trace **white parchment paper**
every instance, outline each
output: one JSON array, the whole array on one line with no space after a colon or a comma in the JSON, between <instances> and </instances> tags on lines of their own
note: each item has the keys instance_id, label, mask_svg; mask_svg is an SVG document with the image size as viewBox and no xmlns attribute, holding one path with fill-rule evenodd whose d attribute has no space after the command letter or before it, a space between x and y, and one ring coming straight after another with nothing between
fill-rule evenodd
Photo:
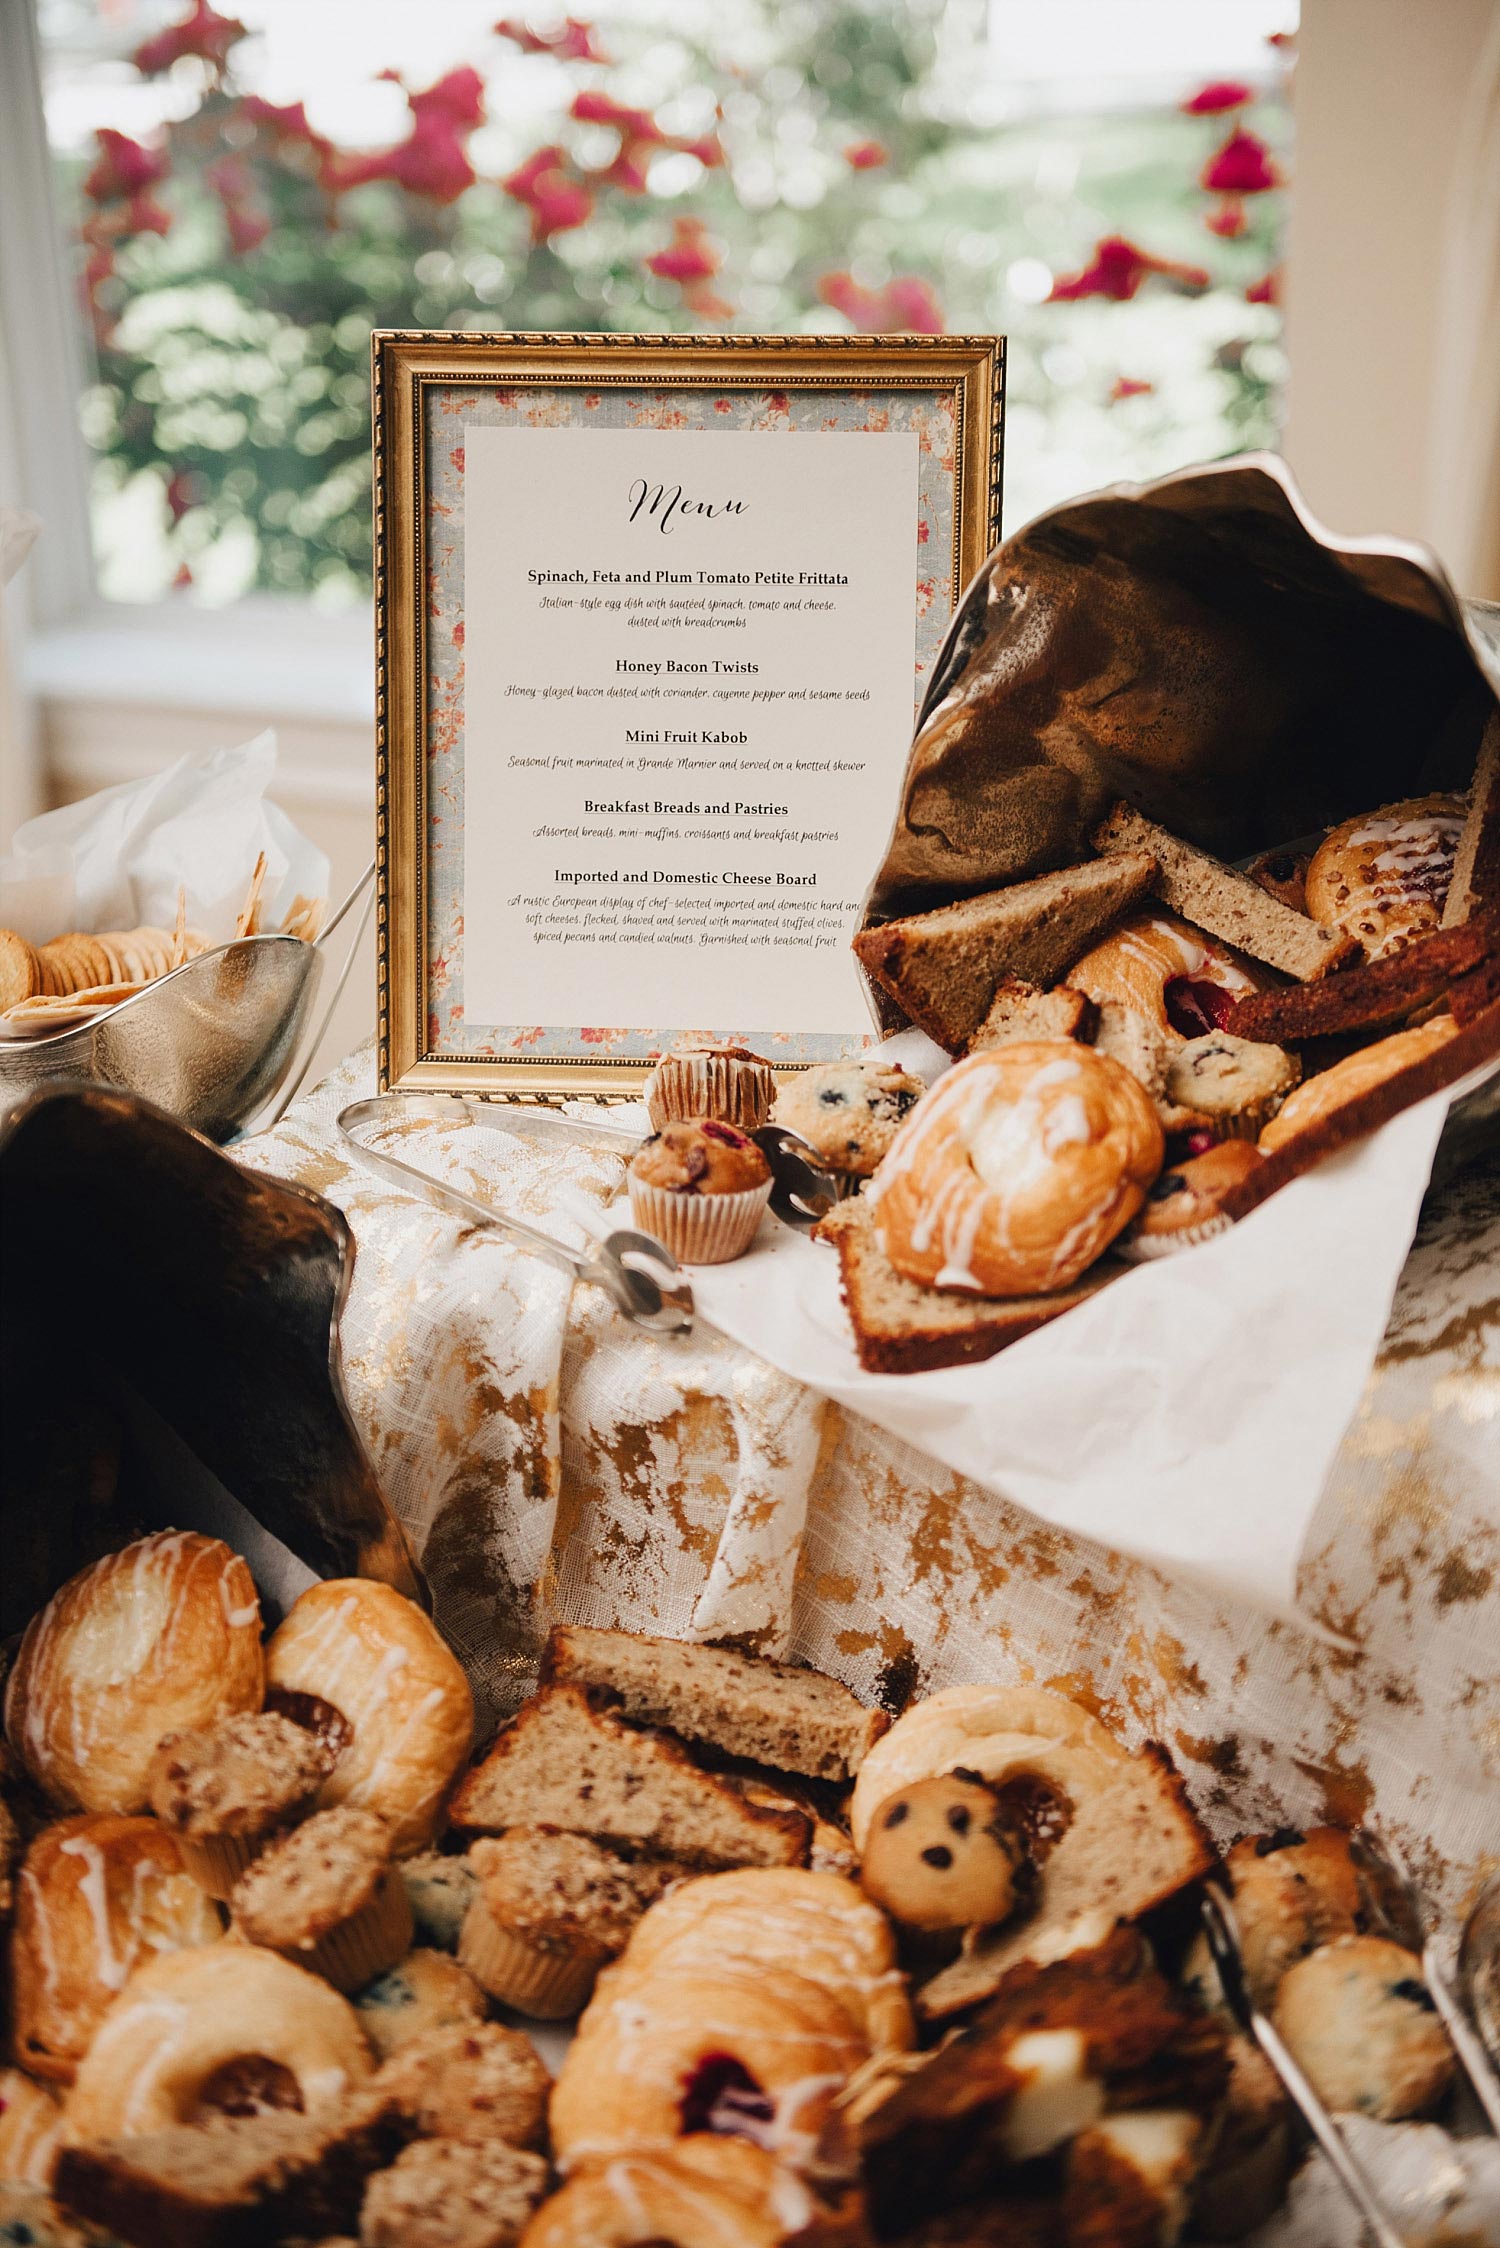
<instances>
[{"instance_id":1,"label":"white parchment paper","mask_svg":"<svg viewBox=\"0 0 1500 2248\"><path fill-rule=\"evenodd\" d=\"M896 1377L861 1370L840 1298L835 1253L767 1217L752 1252L736 1264L692 1270L696 1303L711 1323L780 1368L973 1480L1056 1524L1309 1627L1295 1603L1297 1561L1337 1445L1357 1406L1385 1328L1450 1101L1493 1072L1492 1063L1292 1182L1218 1240L1135 1269L1060 1319L981 1364ZM898 1043L913 1060L928 1058L904 1036Z\"/></svg>"}]
</instances>

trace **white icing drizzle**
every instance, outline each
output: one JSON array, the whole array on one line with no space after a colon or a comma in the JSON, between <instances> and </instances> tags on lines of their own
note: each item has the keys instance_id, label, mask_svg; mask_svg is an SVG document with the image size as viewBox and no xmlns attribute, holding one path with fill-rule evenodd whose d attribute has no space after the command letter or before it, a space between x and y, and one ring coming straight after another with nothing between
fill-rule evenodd
<instances>
[{"instance_id":1,"label":"white icing drizzle","mask_svg":"<svg viewBox=\"0 0 1500 2248\"><path fill-rule=\"evenodd\" d=\"M95 1979L110 1990L119 1991L127 1980L134 1959L115 1947L104 1859L98 1845L81 1836L73 1836L59 1845L60 1855L77 1858L84 1866L77 1885L88 1907L93 1925L96 1951ZM142 1869L139 1860L135 1870L138 1878Z\"/></svg>"}]
</instances>

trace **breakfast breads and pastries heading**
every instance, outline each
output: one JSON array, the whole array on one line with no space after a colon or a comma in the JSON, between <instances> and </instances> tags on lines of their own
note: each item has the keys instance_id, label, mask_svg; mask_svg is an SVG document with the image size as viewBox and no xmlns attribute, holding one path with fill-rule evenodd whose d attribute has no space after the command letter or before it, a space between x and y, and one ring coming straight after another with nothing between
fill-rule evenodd
<instances>
[{"instance_id":1,"label":"breakfast breads and pastries heading","mask_svg":"<svg viewBox=\"0 0 1500 2248\"><path fill-rule=\"evenodd\" d=\"M36 2244L108 2239L129 2248L263 2248L334 2239L363 2248L847 2248L1005 2238L1056 2248L1243 2233L1281 2198L1294 2152L1280 2087L1228 2016L1204 1947L1184 1948L1184 1906L1207 1875L1230 1885L1254 1991L1329 2102L1391 2119L1442 2110L1453 2062L1414 1960L1379 1927L1347 1838L1331 1829L1246 1837L1219 1862L1164 1749L1127 1743L1067 1696L1022 1683L946 1687L890 1720L826 1674L725 1648L571 1624L553 1630L536 1690L475 1760L464 1675L424 1614L385 1587L356 1579L312 1586L266 1643L246 1564L217 1540L165 1531L105 1558L62 1587L27 1629L6 1702L10 2065L0 2075L0 2229ZM556 2081L517 2022L582 2012ZM1138 1087L1113 1121L1151 1112Z\"/></svg>"},{"instance_id":2,"label":"breakfast breads and pastries heading","mask_svg":"<svg viewBox=\"0 0 1500 2248\"><path fill-rule=\"evenodd\" d=\"M1266 853L1243 872L1120 801L1091 831L1094 859L864 928L853 949L877 990L957 1061L898 1125L862 1196L837 1205L817 1230L839 1255L841 1287L861 1364L872 1373L908 1373L983 1359L1081 1302L1132 1263L1177 1253L1216 1237L1283 1183L1500 1052L1500 715L1481 737L1472 789L1375 807L1305 846Z\"/></svg>"}]
</instances>

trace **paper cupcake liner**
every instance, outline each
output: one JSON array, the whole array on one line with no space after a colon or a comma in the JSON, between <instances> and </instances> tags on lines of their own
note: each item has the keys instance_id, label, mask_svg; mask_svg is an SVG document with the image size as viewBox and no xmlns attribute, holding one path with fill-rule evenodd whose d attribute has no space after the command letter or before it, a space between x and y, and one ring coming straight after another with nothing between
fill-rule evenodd
<instances>
[{"instance_id":1,"label":"paper cupcake liner","mask_svg":"<svg viewBox=\"0 0 1500 2248\"><path fill-rule=\"evenodd\" d=\"M636 1227L657 1239L684 1264L713 1264L734 1260L749 1248L771 1195L772 1182L735 1194L687 1194L645 1184L633 1177L628 1181L632 1214Z\"/></svg>"},{"instance_id":2,"label":"paper cupcake liner","mask_svg":"<svg viewBox=\"0 0 1500 2248\"><path fill-rule=\"evenodd\" d=\"M196 1837L179 1834L174 1837L184 1872L213 1899L226 1902L235 1883L270 1837L252 1837L230 1834Z\"/></svg>"},{"instance_id":3,"label":"paper cupcake liner","mask_svg":"<svg viewBox=\"0 0 1500 2248\"><path fill-rule=\"evenodd\" d=\"M747 1062L709 1054L664 1056L647 1088L647 1107L653 1129L659 1131L669 1122L709 1118L728 1123L748 1133L768 1123L777 1088L769 1065L759 1061Z\"/></svg>"},{"instance_id":4,"label":"paper cupcake liner","mask_svg":"<svg viewBox=\"0 0 1500 2248\"><path fill-rule=\"evenodd\" d=\"M1218 1142L1236 1139L1256 1142L1263 1127L1279 1110L1285 1096L1277 1095L1234 1114L1215 1114L1203 1112L1196 1129L1209 1131Z\"/></svg>"},{"instance_id":5,"label":"paper cupcake liner","mask_svg":"<svg viewBox=\"0 0 1500 2248\"><path fill-rule=\"evenodd\" d=\"M476 1900L466 1917L458 1951L458 1959L490 1997L536 2019L558 2020L577 2014L588 2000L602 1963L599 1954L575 1949L556 1949L527 1941L498 1922L482 1898Z\"/></svg>"},{"instance_id":6,"label":"paper cupcake liner","mask_svg":"<svg viewBox=\"0 0 1500 2248\"><path fill-rule=\"evenodd\" d=\"M369 1902L361 1910L333 1928L308 1949L289 1955L346 1994L354 1991L395 1965L411 1948L415 1929L409 1895L399 1873L388 1867Z\"/></svg>"},{"instance_id":7,"label":"paper cupcake liner","mask_svg":"<svg viewBox=\"0 0 1500 2248\"><path fill-rule=\"evenodd\" d=\"M1112 1245L1112 1253L1127 1263L1143 1263L1170 1256L1219 1236L1228 1230L1234 1221L1221 1212L1194 1225L1167 1234L1139 1235L1118 1238Z\"/></svg>"}]
</instances>

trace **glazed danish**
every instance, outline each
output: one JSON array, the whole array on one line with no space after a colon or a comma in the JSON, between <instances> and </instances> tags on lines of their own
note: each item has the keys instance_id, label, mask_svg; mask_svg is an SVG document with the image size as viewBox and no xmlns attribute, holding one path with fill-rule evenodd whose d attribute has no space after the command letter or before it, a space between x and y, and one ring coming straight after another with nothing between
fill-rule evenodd
<instances>
[{"instance_id":1,"label":"glazed danish","mask_svg":"<svg viewBox=\"0 0 1500 2248\"><path fill-rule=\"evenodd\" d=\"M522 2238L521 2248L657 2248L781 2248L782 2242L807 2239L816 2208L808 2189L770 2154L742 2137L700 2135L670 2147L616 2157L602 2167L574 2177L538 2211Z\"/></svg>"},{"instance_id":2,"label":"glazed danish","mask_svg":"<svg viewBox=\"0 0 1500 2248\"><path fill-rule=\"evenodd\" d=\"M5 1731L12 1747L52 1802L64 1810L136 1812L147 1808L151 1760L160 1739L171 1731L194 1731L230 1714L260 1709L264 1686L260 1609L249 1567L227 1545L195 1533L166 1531L147 1537L91 1565L64 1585L28 1625L5 1694Z\"/></svg>"},{"instance_id":3,"label":"glazed danish","mask_svg":"<svg viewBox=\"0 0 1500 2248\"><path fill-rule=\"evenodd\" d=\"M18 2069L4 2068L0 2070L0 2182L46 2186L50 2182L52 2166L61 2134L61 2110L55 2097Z\"/></svg>"}]
</instances>

